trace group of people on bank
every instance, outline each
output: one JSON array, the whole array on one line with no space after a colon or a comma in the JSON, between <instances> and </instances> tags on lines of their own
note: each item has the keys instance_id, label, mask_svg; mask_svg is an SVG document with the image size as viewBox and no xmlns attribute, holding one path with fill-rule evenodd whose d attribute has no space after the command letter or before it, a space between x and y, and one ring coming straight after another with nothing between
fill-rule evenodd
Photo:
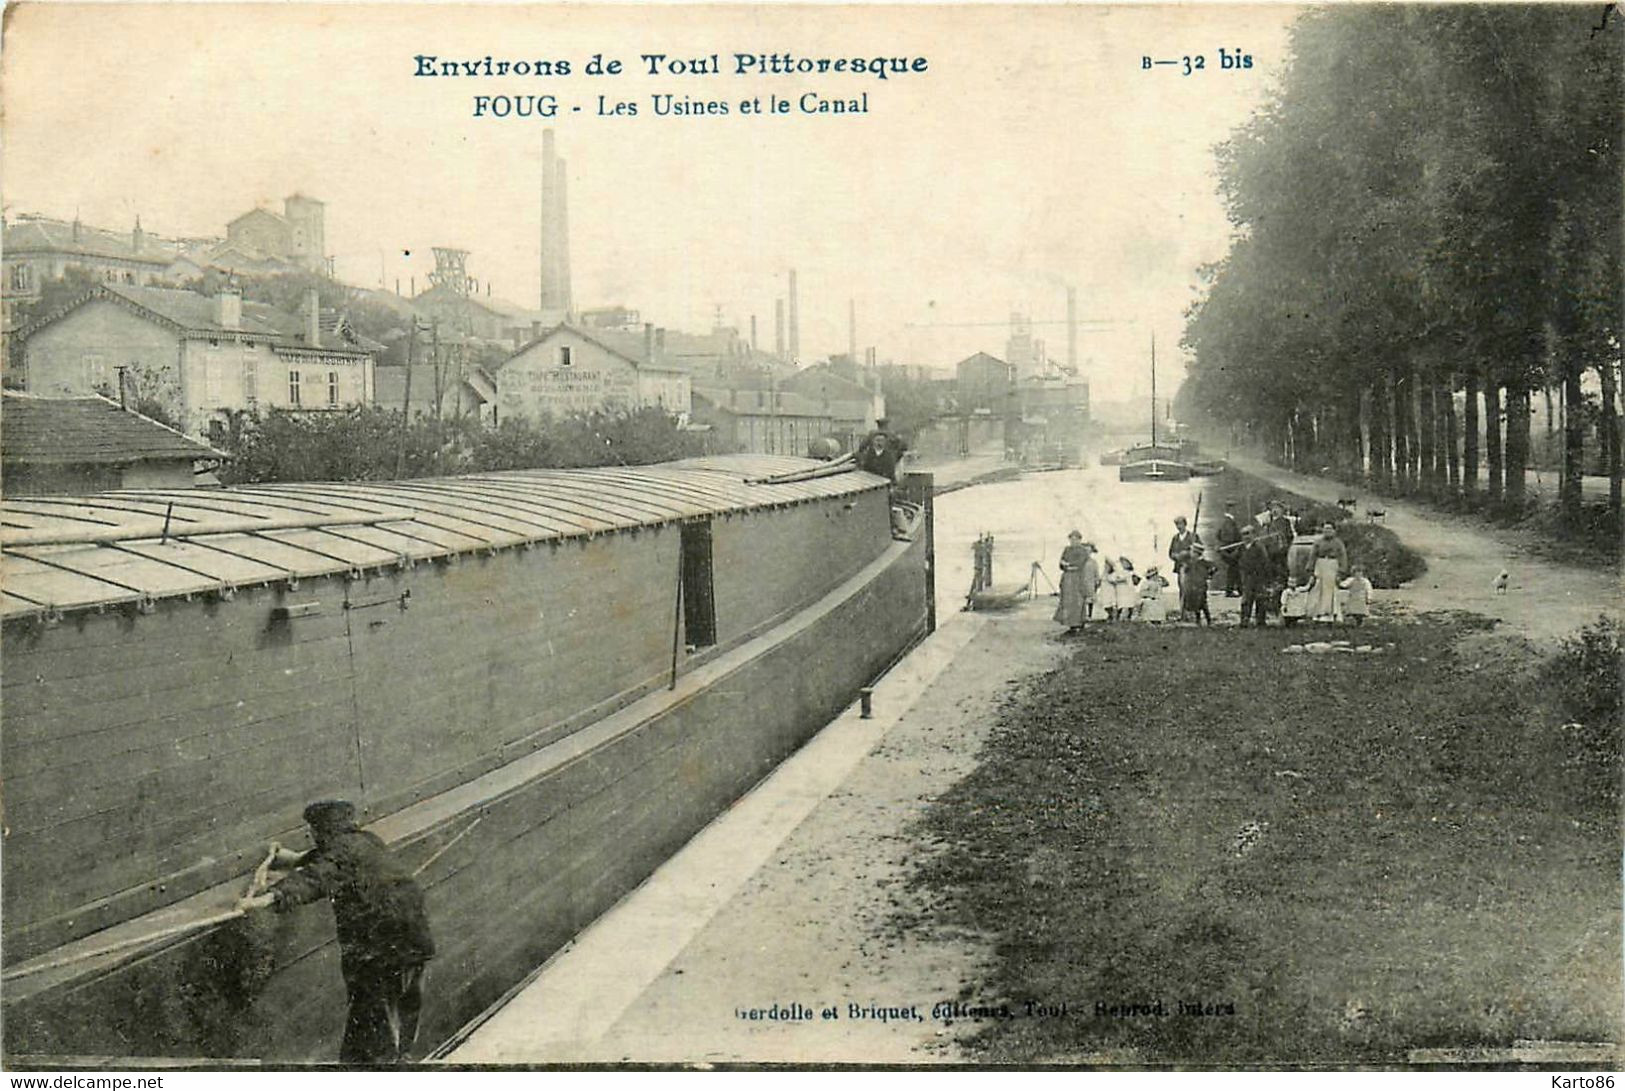
<instances>
[{"instance_id":1,"label":"group of people on bank","mask_svg":"<svg viewBox=\"0 0 1625 1091\"><path fill-rule=\"evenodd\" d=\"M1245 524L1239 521L1230 502L1214 535L1216 543L1210 548L1183 516L1177 517L1168 552L1171 580L1153 565L1141 576L1127 556L1107 557L1074 529L1060 558L1061 578L1055 621L1075 633L1091 620L1187 621L1211 624L1210 588L1240 600L1240 626L1265 625L1268 615L1279 615L1287 625L1305 619L1362 624L1369 611L1372 586L1361 565L1351 565L1348 550L1332 522L1323 523L1317 536L1298 535L1297 518L1278 500Z\"/></svg>"}]
</instances>

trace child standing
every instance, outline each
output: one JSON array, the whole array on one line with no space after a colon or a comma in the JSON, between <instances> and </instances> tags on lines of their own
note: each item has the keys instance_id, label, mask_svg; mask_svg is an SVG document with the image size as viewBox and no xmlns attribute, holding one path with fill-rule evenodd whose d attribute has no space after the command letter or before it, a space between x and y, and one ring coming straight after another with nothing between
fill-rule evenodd
<instances>
[{"instance_id":1,"label":"child standing","mask_svg":"<svg viewBox=\"0 0 1625 1091\"><path fill-rule=\"evenodd\" d=\"M1208 583L1213 563L1200 553L1194 553L1186 563L1181 610L1186 617L1198 623L1204 618L1210 627L1212 619L1208 603Z\"/></svg>"},{"instance_id":2,"label":"child standing","mask_svg":"<svg viewBox=\"0 0 1625 1091\"><path fill-rule=\"evenodd\" d=\"M1157 567L1153 566L1147 572L1139 587L1137 616L1142 621L1160 623L1166 619L1166 603L1163 597L1163 591L1168 585L1167 581L1162 577Z\"/></svg>"},{"instance_id":3,"label":"child standing","mask_svg":"<svg viewBox=\"0 0 1625 1091\"><path fill-rule=\"evenodd\" d=\"M1367 577L1363 565L1354 565L1350 576L1341 583L1339 597L1343 599L1342 610L1343 616L1357 626L1363 625L1365 619L1369 612L1370 599L1373 586Z\"/></svg>"}]
</instances>

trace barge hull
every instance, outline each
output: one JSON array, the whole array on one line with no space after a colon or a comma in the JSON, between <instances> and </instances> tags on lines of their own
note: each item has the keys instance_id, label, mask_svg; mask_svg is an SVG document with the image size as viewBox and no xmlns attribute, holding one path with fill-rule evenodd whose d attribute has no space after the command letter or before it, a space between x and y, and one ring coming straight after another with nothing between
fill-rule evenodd
<instances>
[{"instance_id":1,"label":"barge hull","mask_svg":"<svg viewBox=\"0 0 1625 1091\"><path fill-rule=\"evenodd\" d=\"M926 631L926 541L895 546L818 602L680 679L676 691L657 691L505 768L416 805L373 825L421 875L441 952L428 966L427 1003L417 1051L424 1054L471 1020L611 905L855 698L857 691ZM283 918L263 913L20 996L8 989L3 1028L8 1055L246 1057L289 1062L330 1060L336 1056L346 1006L330 912L309 910ZM406 837L390 837L392 827L416 829Z\"/></svg>"}]
</instances>

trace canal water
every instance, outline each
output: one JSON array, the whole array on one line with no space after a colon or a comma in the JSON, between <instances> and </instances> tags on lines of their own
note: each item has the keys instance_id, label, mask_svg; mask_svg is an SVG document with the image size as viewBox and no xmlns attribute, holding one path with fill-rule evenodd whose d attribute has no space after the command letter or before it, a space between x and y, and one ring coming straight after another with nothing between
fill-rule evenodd
<instances>
[{"instance_id":1,"label":"canal water","mask_svg":"<svg viewBox=\"0 0 1625 1091\"><path fill-rule=\"evenodd\" d=\"M1023 474L1019 479L969 487L939 496L934 504L938 615L944 619L964 606L973 573L972 545L984 532L994 536L994 584L1001 589L1025 583L1035 560L1042 568L1037 585L1040 598L1059 582L1058 558L1073 528L1113 559L1126 554L1140 573L1155 564L1169 575L1168 546L1176 516L1193 517L1201 496L1199 533L1210 545L1226 499L1236 487L1232 474L1173 482L1119 482L1117 466L1092 466ZM1238 496L1237 518L1248 518L1248 496Z\"/></svg>"}]
</instances>

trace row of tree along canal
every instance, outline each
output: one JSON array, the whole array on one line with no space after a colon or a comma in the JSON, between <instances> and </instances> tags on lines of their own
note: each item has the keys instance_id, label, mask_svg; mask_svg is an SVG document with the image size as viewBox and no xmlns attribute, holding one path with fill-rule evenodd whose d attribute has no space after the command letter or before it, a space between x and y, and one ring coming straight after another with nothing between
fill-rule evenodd
<instances>
[{"instance_id":1,"label":"row of tree along canal","mask_svg":"<svg viewBox=\"0 0 1625 1091\"><path fill-rule=\"evenodd\" d=\"M1625 123L1625 27L1597 7L1530 5L1375 5L1312 11L1293 30L1291 63L1273 100L1219 149L1221 188L1238 233L1227 257L1204 270L1205 296L1190 314L1184 341L1195 357L1184 410L1259 439L1281 460L1301 470L1332 472L1384 492L1481 497L1523 513L1533 391L1559 390L1564 409L1561 506L1565 518L1579 518L1587 457L1611 476L1610 513L1617 522L1621 503L1620 424L1616 410L1622 332L1620 142Z\"/></svg>"}]
</instances>

